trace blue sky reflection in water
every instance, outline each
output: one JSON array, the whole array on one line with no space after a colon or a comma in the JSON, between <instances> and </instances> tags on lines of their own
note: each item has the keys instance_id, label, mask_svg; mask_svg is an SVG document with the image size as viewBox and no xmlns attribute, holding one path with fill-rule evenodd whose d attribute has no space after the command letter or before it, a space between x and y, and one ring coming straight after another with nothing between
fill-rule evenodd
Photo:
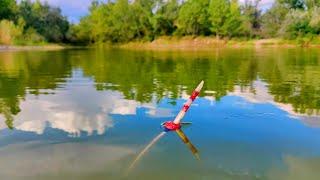
<instances>
[{"instance_id":1,"label":"blue sky reflection in water","mask_svg":"<svg viewBox=\"0 0 320 180\"><path fill-rule=\"evenodd\" d=\"M319 52L310 50L286 49L276 54L273 50L247 50L223 50L215 52L191 52L187 53L171 52L145 52L85 50L74 50L43 52L1 52L0 75L0 103L1 107L0 132L0 176L5 179L165 179L303 179L318 179L320 176L317 170L320 164L319 91ZM196 160L175 133L170 133L161 139L140 161L127 178L124 174L131 162L150 140L161 132L160 123L174 118L200 79L205 79L205 87L184 118L187 121L192 121L193 125L184 129L185 133L200 152L201 161ZM187 77L186 72L193 74L189 80L181 80ZM305 99L311 97L308 101L298 100L301 96ZM169 178L163 171L169 173Z\"/></svg>"}]
</instances>

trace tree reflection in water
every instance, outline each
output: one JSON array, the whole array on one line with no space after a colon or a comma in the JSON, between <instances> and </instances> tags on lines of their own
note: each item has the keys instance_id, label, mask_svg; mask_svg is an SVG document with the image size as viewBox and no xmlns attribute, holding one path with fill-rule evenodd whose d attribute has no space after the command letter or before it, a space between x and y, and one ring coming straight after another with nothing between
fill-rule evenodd
<instances>
[{"instance_id":1,"label":"tree reflection in water","mask_svg":"<svg viewBox=\"0 0 320 180\"><path fill-rule=\"evenodd\" d=\"M74 50L31 52L0 52L0 75L0 112L4 117L8 128L13 128L15 116L21 111L20 103L25 100L28 94L49 96L66 89L73 79L72 83L82 83L81 79L88 78L93 80L96 91L104 91L109 90L121 92L126 100L134 100L141 103L149 103L154 100L158 102L165 97L170 98L173 104L185 94L191 94L193 85L203 79L206 83L204 89L215 94L210 94L217 102L223 97L237 90L241 92L248 92L254 95L257 91L256 81L266 83L267 90L275 103L288 104L292 106L295 113L316 116L320 115L320 53L315 49L230 49L216 50L212 52L155 52L96 49L88 50ZM82 77L74 77L74 71L82 71ZM201 96L209 96L204 92Z\"/></svg>"}]
</instances>

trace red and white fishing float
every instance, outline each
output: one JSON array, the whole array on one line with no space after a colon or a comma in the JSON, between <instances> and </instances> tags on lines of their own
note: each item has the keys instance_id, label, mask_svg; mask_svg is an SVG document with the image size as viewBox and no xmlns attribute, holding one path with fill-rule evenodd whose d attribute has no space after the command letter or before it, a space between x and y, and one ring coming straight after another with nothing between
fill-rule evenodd
<instances>
[{"instance_id":1,"label":"red and white fishing float","mask_svg":"<svg viewBox=\"0 0 320 180\"><path fill-rule=\"evenodd\" d=\"M197 87L192 93L188 100L183 106L181 110L174 120L172 121L168 121L161 124L165 131L173 131L181 129L181 125L182 125L181 121L185 114L188 110L193 101L194 101L199 94L203 86L204 82L205 81L201 81L199 85Z\"/></svg>"},{"instance_id":2,"label":"red and white fishing float","mask_svg":"<svg viewBox=\"0 0 320 180\"><path fill-rule=\"evenodd\" d=\"M168 121L161 124L161 125L164 129L164 131L163 131L153 139L152 140L138 155L131 164L127 172L128 173L134 168L137 162L141 159L144 154L148 152L149 149L168 132L175 131L181 139L187 146L191 151L194 156L198 159L200 159L197 148L193 145L181 129L182 125L188 124L192 124L188 122L181 122L182 119L192 103L196 98L199 94L203 86L204 82L205 81L201 81L200 83L189 98L187 102L184 105L179 113L173 121Z\"/></svg>"}]
</instances>

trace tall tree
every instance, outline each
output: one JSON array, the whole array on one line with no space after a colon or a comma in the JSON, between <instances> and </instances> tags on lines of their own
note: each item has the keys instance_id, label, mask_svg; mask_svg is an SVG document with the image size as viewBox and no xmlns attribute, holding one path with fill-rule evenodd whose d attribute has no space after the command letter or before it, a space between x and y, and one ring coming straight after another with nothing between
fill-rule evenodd
<instances>
[{"instance_id":1,"label":"tall tree","mask_svg":"<svg viewBox=\"0 0 320 180\"><path fill-rule=\"evenodd\" d=\"M223 27L228 17L228 15L230 12L230 2L227 0L212 0L210 1L209 10L211 26L211 30L217 37L226 35L228 33L226 28Z\"/></svg>"},{"instance_id":2,"label":"tall tree","mask_svg":"<svg viewBox=\"0 0 320 180\"><path fill-rule=\"evenodd\" d=\"M242 25L244 35L245 35L251 38L259 35L259 33L261 25L261 11L258 6L260 2L260 0L256 0L253 2L249 0L246 0L242 10L243 12L243 27Z\"/></svg>"},{"instance_id":3,"label":"tall tree","mask_svg":"<svg viewBox=\"0 0 320 180\"><path fill-rule=\"evenodd\" d=\"M134 28L134 34L135 38L140 39L145 38L150 40L153 39L153 34L152 19L153 13L152 11L155 5L155 1L151 0L136 0L131 6L134 23L132 24Z\"/></svg>"},{"instance_id":4,"label":"tall tree","mask_svg":"<svg viewBox=\"0 0 320 180\"><path fill-rule=\"evenodd\" d=\"M175 22L177 20L179 11L179 5L178 0L171 0L165 1L161 0L163 1L158 2L156 11L154 17L153 15L153 20L152 22L155 35L172 35L173 33L176 29L177 28Z\"/></svg>"},{"instance_id":5,"label":"tall tree","mask_svg":"<svg viewBox=\"0 0 320 180\"><path fill-rule=\"evenodd\" d=\"M112 13L112 8L113 4L107 4L95 5L95 2L93 2L91 7L90 10L90 16L86 17L81 20L80 25L82 25L84 33L83 35L86 35L90 37L89 39L93 42L102 42L106 41L106 39L112 38L113 34L112 30L112 23L110 17ZM90 34L85 34L88 33Z\"/></svg>"},{"instance_id":6,"label":"tall tree","mask_svg":"<svg viewBox=\"0 0 320 180\"><path fill-rule=\"evenodd\" d=\"M47 3L43 4L39 1L32 2L29 0L21 0L19 7L19 15L23 17L26 23L25 29L34 28L39 34L45 37L47 41L52 42L60 42L64 40L69 27L69 23L66 18L67 17L62 16L60 8L50 7Z\"/></svg>"},{"instance_id":7,"label":"tall tree","mask_svg":"<svg viewBox=\"0 0 320 180\"><path fill-rule=\"evenodd\" d=\"M263 37L276 37L278 34L279 29L280 29L285 18L289 10L285 5L280 3L279 0L276 0L274 4L272 6L267 12L263 14L261 18L262 24L261 23L262 29L262 33Z\"/></svg>"},{"instance_id":8,"label":"tall tree","mask_svg":"<svg viewBox=\"0 0 320 180\"><path fill-rule=\"evenodd\" d=\"M0 0L0 20L5 19L13 19L15 14L16 14L17 8L16 1L14 0Z\"/></svg>"},{"instance_id":9,"label":"tall tree","mask_svg":"<svg viewBox=\"0 0 320 180\"><path fill-rule=\"evenodd\" d=\"M179 30L181 34L188 35L202 35L209 34L209 26L210 28L209 15L208 10L209 0L187 0L182 6L179 13L178 22L178 30Z\"/></svg>"},{"instance_id":10,"label":"tall tree","mask_svg":"<svg viewBox=\"0 0 320 180\"><path fill-rule=\"evenodd\" d=\"M132 40L134 38L135 32L134 26L132 25L133 21L133 15L128 0L117 0L112 8L110 16L110 19L112 27L108 28L112 28L112 32L113 36L112 41L115 42L120 42Z\"/></svg>"},{"instance_id":11,"label":"tall tree","mask_svg":"<svg viewBox=\"0 0 320 180\"><path fill-rule=\"evenodd\" d=\"M231 0L230 4L230 8L229 13L228 13L225 21L223 25L223 32L227 32L226 34L230 37L236 36L240 34L242 21L241 16L240 6L239 5L238 0Z\"/></svg>"}]
</instances>

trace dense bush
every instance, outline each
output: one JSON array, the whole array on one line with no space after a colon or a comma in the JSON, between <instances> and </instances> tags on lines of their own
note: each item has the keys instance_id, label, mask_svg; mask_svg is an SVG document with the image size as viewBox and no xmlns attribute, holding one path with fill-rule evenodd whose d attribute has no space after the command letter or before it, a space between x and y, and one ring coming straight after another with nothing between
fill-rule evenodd
<instances>
[{"instance_id":1,"label":"dense bush","mask_svg":"<svg viewBox=\"0 0 320 180\"><path fill-rule=\"evenodd\" d=\"M209 4L209 0L190 0L186 2L181 6L181 7L177 21L178 29L181 34L186 35L203 35L208 34L210 25L208 8L207 8Z\"/></svg>"},{"instance_id":2,"label":"dense bush","mask_svg":"<svg viewBox=\"0 0 320 180\"><path fill-rule=\"evenodd\" d=\"M1 21L0 22L0 44L4 44L8 45L12 44L21 37L23 31L23 27L20 27L14 24L14 22L7 20L3 20Z\"/></svg>"},{"instance_id":3,"label":"dense bush","mask_svg":"<svg viewBox=\"0 0 320 180\"><path fill-rule=\"evenodd\" d=\"M311 10L311 16L310 14L311 21L310 19L309 26L313 29L313 33L318 34L320 34L320 7L313 7Z\"/></svg>"},{"instance_id":4,"label":"dense bush","mask_svg":"<svg viewBox=\"0 0 320 180\"><path fill-rule=\"evenodd\" d=\"M38 1L33 2L29 0L21 0L19 4L14 0L0 0L0 18L1 22L0 33L0 44L35 44L45 42L68 42L66 35L69 29L69 23L65 17L61 15L61 11L59 8L51 7L46 3L42 3Z\"/></svg>"},{"instance_id":5,"label":"dense bush","mask_svg":"<svg viewBox=\"0 0 320 180\"><path fill-rule=\"evenodd\" d=\"M47 3L43 4L38 1L33 3L28 0L22 0L19 5L19 11L18 15L24 19L26 23L25 30L32 28L39 34L45 38L49 42L63 42L65 39L65 35L67 32L69 27L69 23L65 17L61 15L61 10L58 8L50 7Z\"/></svg>"},{"instance_id":6,"label":"dense bush","mask_svg":"<svg viewBox=\"0 0 320 180\"><path fill-rule=\"evenodd\" d=\"M28 28L25 32L24 34L18 43L18 44L27 45L32 45L45 43L45 38L38 33L37 32L34 28Z\"/></svg>"},{"instance_id":7,"label":"dense bush","mask_svg":"<svg viewBox=\"0 0 320 180\"><path fill-rule=\"evenodd\" d=\"M5 19L11 20L14 19L14 15L15 15L17 9L16 2L15 0L0 0L0 20Z\"/></svg>"}]
</instances>

